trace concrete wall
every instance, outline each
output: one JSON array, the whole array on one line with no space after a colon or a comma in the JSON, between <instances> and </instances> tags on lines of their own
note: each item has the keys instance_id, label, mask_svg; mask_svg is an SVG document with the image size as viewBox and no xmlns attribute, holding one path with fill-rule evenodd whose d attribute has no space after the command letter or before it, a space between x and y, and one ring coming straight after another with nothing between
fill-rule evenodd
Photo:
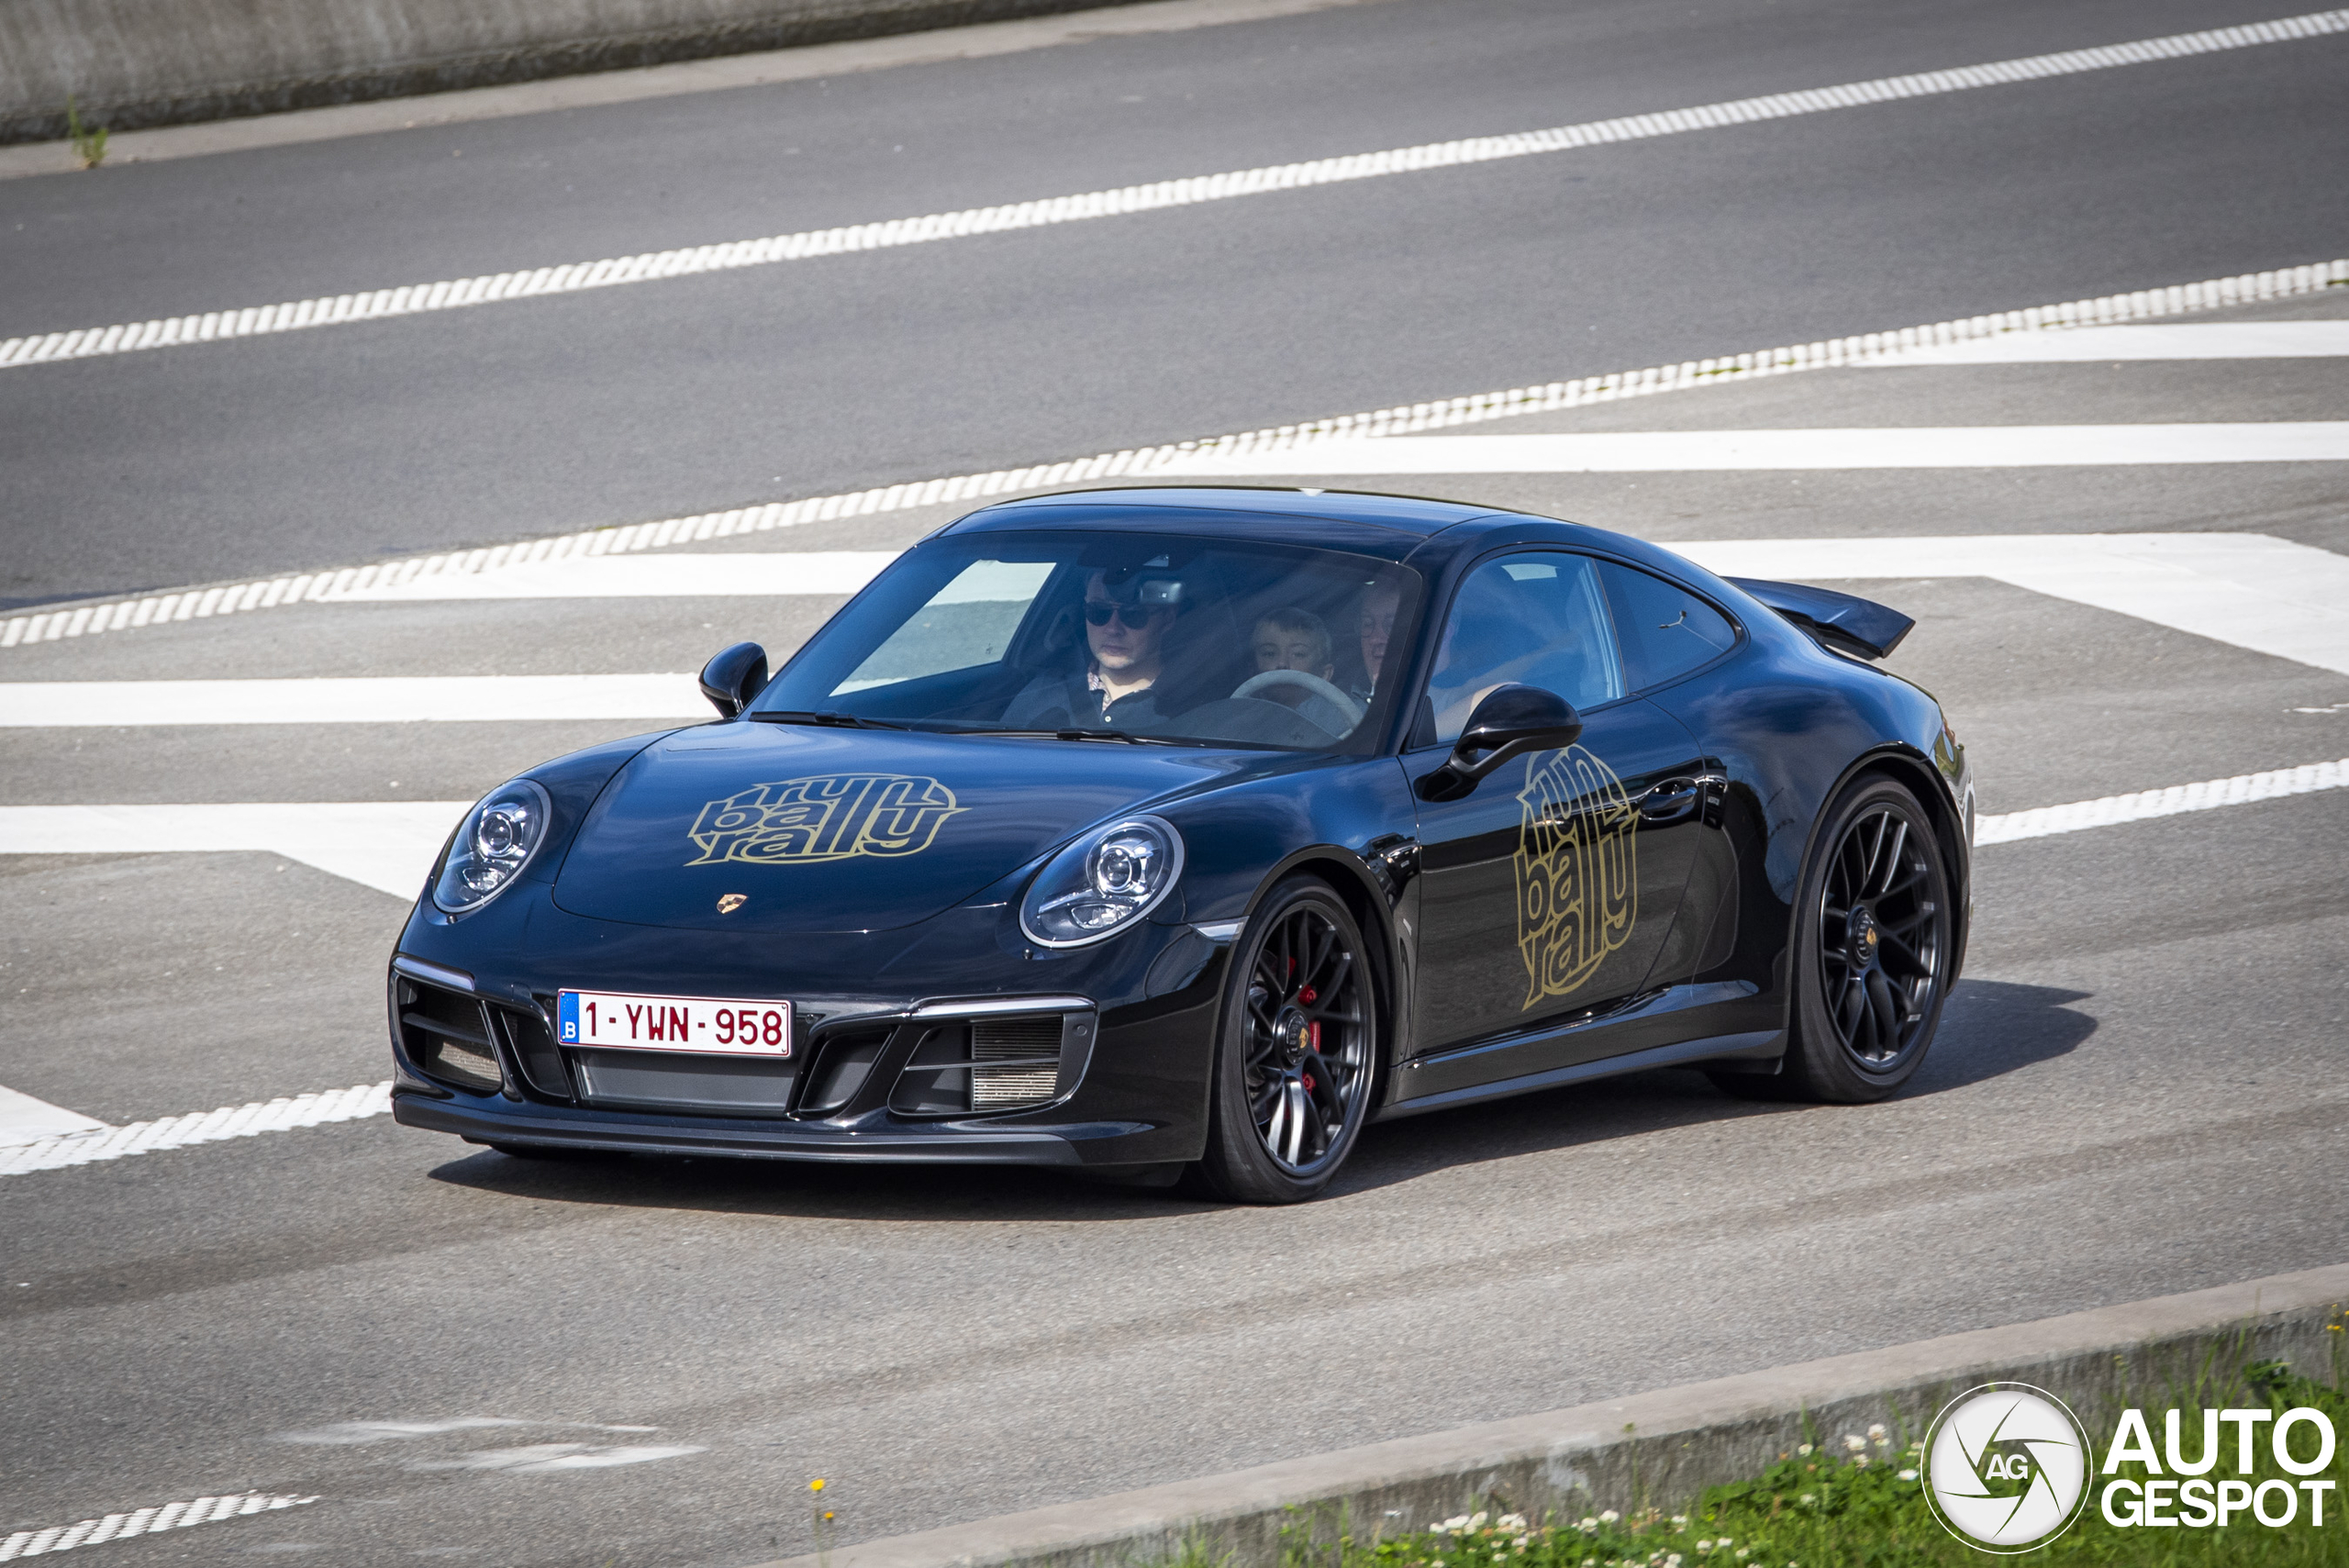
<instances>
[{"instance_id":1,"label":"concrete wall","mask_svg":"<svg viewBox=\"0 0 2349 1568\"><path fill-rule=\"evenodd\" d=\"M1121 0L0 0L0 142L53 139L66 135L65 100L72 94L85 124L126 130L1088 8Z\"/></svg>"}]
</instances>

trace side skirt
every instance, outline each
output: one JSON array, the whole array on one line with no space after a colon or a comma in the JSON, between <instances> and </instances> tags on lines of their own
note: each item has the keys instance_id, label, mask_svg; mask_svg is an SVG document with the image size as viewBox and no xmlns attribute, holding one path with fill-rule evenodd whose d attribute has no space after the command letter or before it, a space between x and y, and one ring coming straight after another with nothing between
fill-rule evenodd
<instances>
[{"instance_id":1,"label":"side skirt","mask_svg":"<svg viewBox=\"0 0 2349 1568\"><path fill-rule=\"evenodd\" d=\"M1740 1061L1776 1060L1784 1055L1787 1040L1787 1030L1777 1029L1704 1037L1397 1102L1381 1107L1371 1118L1374 1122L1397 1119L1426 1112L1656 1068L1719 1060Z\"/></svg>"}]
</instances>

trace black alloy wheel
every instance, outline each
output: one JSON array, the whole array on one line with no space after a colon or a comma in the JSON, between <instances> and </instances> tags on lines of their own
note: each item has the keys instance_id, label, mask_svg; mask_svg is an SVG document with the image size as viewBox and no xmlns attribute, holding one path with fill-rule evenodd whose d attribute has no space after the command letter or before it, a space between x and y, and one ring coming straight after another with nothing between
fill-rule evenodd
<instances>
[{"instance_id":1,"label":"black alloy wheel","mask_svg":"<svg viewBox=\"0 0 2349 1568\"><path fill-rule=\"evenodd\" d=\"M1847 826L1828 866L1819 918L1812 922L1831 1029L1842 1048L1862 1070L1879 1073L1893 1070L1918 1041L1940 986L1943 909L1933 897L1935 852L1927 833L1912 832L1912 819L1888 804L1873 804Z\"/></svg>"},{"instance_id":2,"label":"black alloy wheel","mask_svg":"<svg viewBox=\"0 0 2349 1568\"><path fill-rule=\"evenodd\" d=\"M1793 937L1794 1029L1781 1073L1776 1079L1725 1073L1714 1077L1722 1089L1747 1096L1865 1104L1894 1094L1920 1068L1938 1026L1954 962L1955 929L1947 862L1932 819L1909 791L1888 778L1869 775L1850 787L1825 817L1805 874Z\"/></svg>"},{"instance_id":3,"label":"black alloy wheel","mask_svg":"<svg viewBox=\"0 0 2349 1568\"><path fill-rule=\"evenodd\" d=\"M1211 1092L1209 1141L1198 1172L1211 1188L1227 1198L1261 1203L1298 1202L1317 1195L1335 1174L1367 1119L1376 1069L1376 1018L1367 951L1352 913L1324 883L1302 877L1284 882L1268 895L1236 943L1228 978Z\"/></svg>"}]
</instances>

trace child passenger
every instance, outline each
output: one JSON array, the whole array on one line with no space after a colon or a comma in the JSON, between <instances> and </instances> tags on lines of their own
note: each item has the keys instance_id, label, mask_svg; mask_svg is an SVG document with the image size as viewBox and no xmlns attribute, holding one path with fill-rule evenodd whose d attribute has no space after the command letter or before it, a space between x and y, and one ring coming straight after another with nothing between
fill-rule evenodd
<instances>
[{"instance_id":1,"label":"child passenger","mask_svg":"<svg viewBox=\"0 0 2349 1568\"><path fill-rule=\"evenodd\" d=\"M1251 638L1258 672L1290 670L1309 673L1326 681L1334 675L1331 637L1322 618L1300 607L1286 606L1264 615L1256 624Z\"/></svg>"}]
</instances>

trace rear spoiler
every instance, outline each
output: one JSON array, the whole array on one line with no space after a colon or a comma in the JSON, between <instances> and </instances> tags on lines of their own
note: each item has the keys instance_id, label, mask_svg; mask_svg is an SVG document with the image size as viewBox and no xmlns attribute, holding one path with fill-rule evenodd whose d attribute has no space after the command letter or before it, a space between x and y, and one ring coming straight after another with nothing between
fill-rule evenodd
<instances>
[{"instance_id":1,"label":"rear spoiler","mask_svg":"<svg viewBox=\"0 0 2349 1568\"><path fill-rule=\"evenodd\" d=\"M1891 654L1915 625L1914 620L1886 606L1852 595L1815 586L1775 581L1731 578L1731 583L1804 630L1825 647L1869 660L1879 660Z\"/></svg>"}]
</instances>

